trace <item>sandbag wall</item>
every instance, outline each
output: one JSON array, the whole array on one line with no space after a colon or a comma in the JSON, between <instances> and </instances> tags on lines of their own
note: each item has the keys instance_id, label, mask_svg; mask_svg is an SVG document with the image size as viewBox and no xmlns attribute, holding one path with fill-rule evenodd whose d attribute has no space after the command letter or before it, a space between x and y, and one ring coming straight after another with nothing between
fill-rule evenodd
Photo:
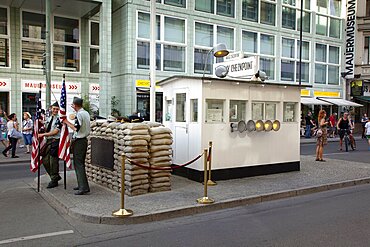
<instances>
[{"instance_id":1,"label":"sandbag wall","mask_svg":"<svg viewBox=\"0 0 370 247\"><path fill-rule=\"evenodd\" d=\"M86 163L86 170L88 179L115 191L120 191L121 173L121 158L123 153L127 157L125 164L125 193L131 196L143 194L150 192L166 191L171 189L170 174L170 170L150 170L142 168L131 163L127 159L129 159L142 165L150 167L158 167L170 166L172 162L172 151L171 147L172 141L172 134L170 130L157 123L109 123L107 122L101 123L91 122L92 131L89 139ZM99 138L114 141L114 159L113 170L108 169L92 164L91 153L91 138Z\"/></svg>"}]
</instances>

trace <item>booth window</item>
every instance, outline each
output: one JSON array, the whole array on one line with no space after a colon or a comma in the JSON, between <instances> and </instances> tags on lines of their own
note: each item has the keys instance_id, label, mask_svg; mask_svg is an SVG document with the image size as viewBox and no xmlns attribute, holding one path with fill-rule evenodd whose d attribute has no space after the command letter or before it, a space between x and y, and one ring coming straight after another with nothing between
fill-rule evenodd
<instances>
[{"instance_id":1,"label":"booth window","mask_svg":"<svg viewBox=\"0 0 370 247\"><path fill-rule=\"evenodd\" d=\"M220 123L224 121L224 115L223 117L224 111L224 104L225 100L215 99L206 99L206 122L213 123Z\"/></svg>"},{"instance_id":2,"label":"booth window","mask_svg":"<svg viewBox=\"0 0 370 247\"><path fill-rule=\"evenodd\" d=\"M266 111L265 119L268 120L276 120L276 108L277 104L275 103L266 103L265 106L265 113Z\"/></svg>"},{"instance_id":3,"label":"booth window","mask_svg":"<svg viewBox=\"0 0 370 247\"><path fill-rule=\"evenodd\" d=\"M291 102L284 102L283 117L283 121L286 122L295 122L296 116L296 110L295 110L297 103Z\"/></svg>"},{"instance_id":4,"label":"booth window","mask_svg":"<svg viewBox=\"0 0 370 247\"><path fill-rule=\"evenodd\" d=\"M260 102L254 102L256 103L252 103L252 119L255 120L263 120L264 118L264 103Z\"/></svg>"},{"instance_id":5,"label":"booth window","mask_svg":"<svg viewBox=\"0 0 370 247\"><path fill-rule=\"evenodd\" d=\"M255 120L275 120L276 118L276 112L277 104L273 102L255 102L253 103L252 104L252 119Z\"/></svg>"},{"instance_id":6,"label":"booth window","mask_svg":"<svg viewBox=\"0 0 370 247\"><path fill-rule=\"evenodd\" d=\"M191 122L198 122L198 99L191 99L190 102L191 102L190 107L191 107L190 111L191 115Z\"/></svg>"},{"instance_id":7,"label":"booth window","mask_svg":"<svg viewBox=\"0 0 370 247\"><path fill-rule=\"evenodd\" d=\"M180 93L176 94L176 122L185 122L186 120L186 93Z\"/></svg>"},{"instance_id":8,"label":"booth window","mask_svg":"<svg viewBox=\"0 0 370 247\"><path fill-rule=\"evenodd\" d=\"M237 122L241 120L246 120L246 101L242 100L230 100L229 113L229 121L232 122Z\"/></svg>"}]
</instances>

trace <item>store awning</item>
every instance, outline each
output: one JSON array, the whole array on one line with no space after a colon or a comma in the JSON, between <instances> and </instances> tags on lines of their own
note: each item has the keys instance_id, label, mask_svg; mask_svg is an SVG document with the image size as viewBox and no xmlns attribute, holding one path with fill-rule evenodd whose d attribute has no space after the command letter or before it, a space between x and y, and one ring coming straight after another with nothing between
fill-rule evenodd
<instances>
[{"instance_id":1,"label":"store awning","mask_svg":"<svg viewBox=\"0 0 370 247\"><path fill-rule=\"evenodd\" d=\"M348 106L359 107L363 106L363 105L350 101L342 99L336 98L328 98L318 97L318 99L335 105L342 106Z\"/></svg>"},{"instance_id":2,"label":"store awning","mask_svg":"<svg viewBox=\"0 0 370 247\"><path fill-rule=\"evenodd\" d=\"M316 98L306 97L301 97L301 103L305 105L331 105L333 104L323 101L322 101Z\"/></svg>"},{"instance_id":3,"label":"store awning","mask_svg":"<svg viewBox=\"0 0 370 247\"><path fill-rule=\"evenodd\" d=\"M368 103L370 103L370 96L358 96L354 98L358 99L356 100L362 101Z\"/></svg>"}]
</instances>

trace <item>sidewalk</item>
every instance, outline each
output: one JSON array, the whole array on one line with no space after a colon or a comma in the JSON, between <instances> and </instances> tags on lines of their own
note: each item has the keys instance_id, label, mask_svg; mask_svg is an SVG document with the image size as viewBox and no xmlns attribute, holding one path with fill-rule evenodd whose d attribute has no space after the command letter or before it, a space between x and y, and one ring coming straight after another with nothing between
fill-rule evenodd
<instances>
[{"instance_id":1,"label":"sidewalk","mask_svg":"<svg viewBox=\"0 0 370 247\"><path fill-rule=\"evenodd\" d=\"M208 196L216 201L212 205L198 205L195 200L203 196L203 186L199 183L177 176L172 176L172 191L148 194L132 197L125 196L125 208L133 210L134 215L127 218L116 218L111 216L111 212L120 208L120 193L116 193L90 182L92 192L88 195L75 196L72 189L76 184L75 176L73 171L69 171L67 177L67 190L63 189L63 180L59 187L49 190L45 188L49 179L42 177L41 194L49 203L59 211L80 220L93 223L110 224L124 224L141 223L206 212L267 201L296 196L362 184L370 183L370 163L359 163L327 159L327 162L315 162L313 156L301 156L301 171L223 181L218 181L217 186L209 187ZM31 186L35 187L36 183Z\"/></svg>"},{"instance_id":2,"label":"sidewalk","mask_svg":"<svg viewBox=\"0 0 370 247\"><path fill-rule=\"evenodd\" d=\"M303 144L312 143L316 143L316 141L317 141L315 137L307 138L301 136L300 139L300 143ZM339 142L340 139L338 135L337 137L333 138L327 138L328 142ZM361 135L354 137L356 141L357 141L361 140Z\"/></svg>"}]
</instances>

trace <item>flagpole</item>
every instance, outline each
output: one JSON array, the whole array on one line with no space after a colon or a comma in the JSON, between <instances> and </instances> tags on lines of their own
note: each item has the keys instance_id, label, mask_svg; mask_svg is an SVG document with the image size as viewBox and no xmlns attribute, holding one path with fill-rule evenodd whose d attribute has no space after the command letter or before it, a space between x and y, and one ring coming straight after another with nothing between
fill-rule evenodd
<instances>
[{"instance_id":1,"label":"flagpole","mask_svg":"<svg viewBox=\"0 0 370 247\"><path fill-rule=\"evenodd\" d=\"M66 191L66 184L67 186L66 179L66 163L64 160L64 188Z\"/></svg>"},{"instance_id":2,"label":"flagpole","mask_svg":"<svg viewBox=\"0 0 370 247\"><path fill-rule=\"evenodd\" d=\"M66 178L66 162L64 159L64 189L66 190L67 183ZM65 74L63 74L63 83L65 83ZM68 106L64 107L67 108L67 107ZM66 109L65 110L66 112ZM65 123L64 124L65 126Z\"/></svg>"},{"instance_id":3,"label":"flagpole","mask_svg":"<svg viewBox=\"0 0 370 247\"><path fill-rule=\"evenodd\" d=\"M37 185L37 191L40 192L40 165L41 167L40 160L40 141L38 141L38 158L37 156L38 162L38 166L37 171L38 169ZM39 88L39 99L38 99L40 102L41 98L41 90L42 84L40 81ZM35 120L38 121L39 121L39 117L38 119ZM38 109L39 111L42 109Z\"/></svg>"}]
</instances>

